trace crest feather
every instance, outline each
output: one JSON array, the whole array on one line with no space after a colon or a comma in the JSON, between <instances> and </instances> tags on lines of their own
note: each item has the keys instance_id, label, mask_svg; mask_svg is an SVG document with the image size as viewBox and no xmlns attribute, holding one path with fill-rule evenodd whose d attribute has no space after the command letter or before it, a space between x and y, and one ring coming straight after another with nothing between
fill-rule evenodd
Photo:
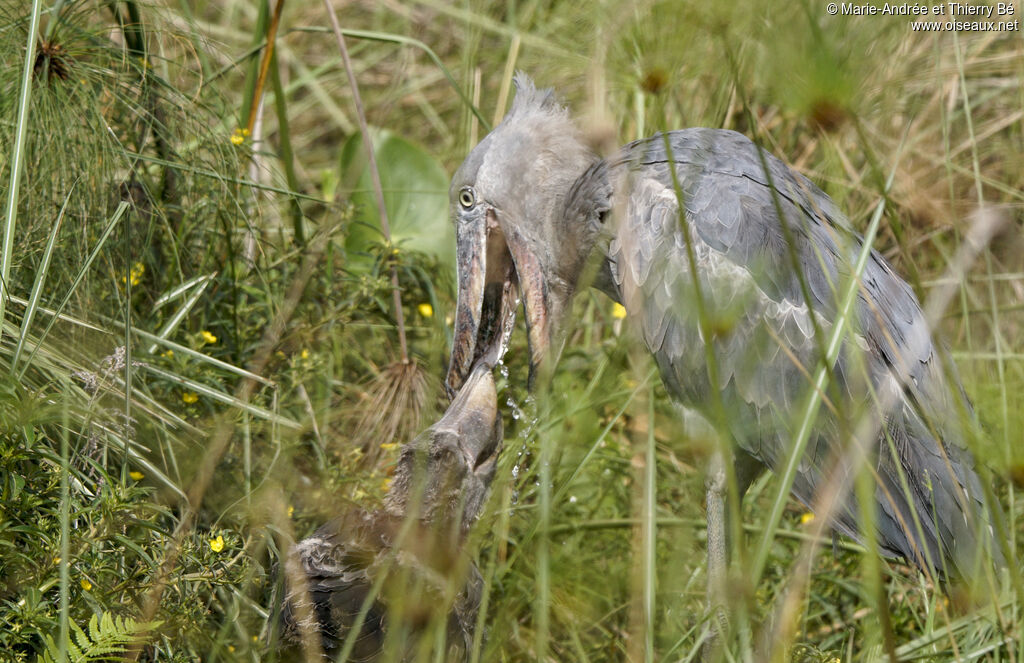
<instances>
[{"instance_id":1,"label":"crest feather","mask_svg":"<svg viewBox=\"0 0 1024 663\"><path fill-rule=\"evenodd\" d=\"M508 116L523 114L531 112L544 112L554 114L561 114L565 109L558 103L553 88L537 88L531 78L524 71L517 71L513 80L516 93Z\"/></svg>"}]
</instances>

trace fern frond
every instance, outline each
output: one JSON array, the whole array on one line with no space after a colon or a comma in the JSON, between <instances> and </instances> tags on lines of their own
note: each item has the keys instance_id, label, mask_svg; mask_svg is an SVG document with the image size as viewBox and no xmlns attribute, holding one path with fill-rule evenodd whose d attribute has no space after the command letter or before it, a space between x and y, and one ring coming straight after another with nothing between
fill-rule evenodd
<instances>
[{"instance_id":1,"label":"fern frond","mask_svg":"<svg viewBox=\"0 0 1024 663\"><path fill-rule=\"evenodd\" d=\"M138 642L145 633L159 626L161 621L139 622L130 618L112 615L108 612L93 614L87 625L87 631L73 621L69 625L74 637L69 636L65 644L67 663L91 663L115 659L125 652L127 646ZM46 636L45 641L46 648L43 654L43 663L56 663L60 658L60 647L52 636Z\"/></svg>"}]
</instances>

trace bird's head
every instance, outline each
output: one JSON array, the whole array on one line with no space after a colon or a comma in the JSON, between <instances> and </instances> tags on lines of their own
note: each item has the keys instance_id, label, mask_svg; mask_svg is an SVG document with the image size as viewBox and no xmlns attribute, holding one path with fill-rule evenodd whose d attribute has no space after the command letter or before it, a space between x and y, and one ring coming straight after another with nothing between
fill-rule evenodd
<instances>
[{"instance_id":1,"label":"bird's head","mask_svg":"<svg viewBox=\"0 0 1024 663\"><path fill-rule=\"evenodd\" d=\"M497 395L490 365L480 361L476 366L440 420L403 447L384 507L393 515L404 518L409 516L441 526L459 523L458 531L465 531L477 516L486 499L502 444L502 422L497 409Z\"/></svg>"},{"instance_id":2,"label":"bird's head","mask_svg":"<svg viewBox=\"0 0 1024 663\"><path fill-rule=\"evenodd\" d=\"M447 380L450 395L457 391L477 359L491 355L494 361L503 352L520 295L523 300L530 352L531 382L541 362L557 353L557 334L590 248L578 235L580 228L564 213L572 185L595 160L565 109L557 103L551 90L538 90L524 74L515 77L517 94L505 119L472 150L451 181L450 200L457 238L458 293L452 354Z\"/></svg>"}]
</instances>

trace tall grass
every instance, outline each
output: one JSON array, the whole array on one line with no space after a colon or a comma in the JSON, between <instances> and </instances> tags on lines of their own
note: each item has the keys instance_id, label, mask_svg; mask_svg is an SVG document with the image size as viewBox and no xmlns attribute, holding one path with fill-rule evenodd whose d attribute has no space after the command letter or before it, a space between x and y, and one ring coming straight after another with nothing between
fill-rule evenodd
<instances>
[{"instance_id":1,"label":"tall grass","mask_svg":"<svg viewBox=\"0 0 1024 663\"><path fill-rule=\"evenodd\" d=\"M47 6L0 0L0 184L6 241L0 364L0 658L88 660L74 632L96 642L109 637L110 655L156 661L278 659L276 569L292 543L347 507L379 501L397 453L387 432L425 426L441 395L454 293L454 265L383 236L358 257L345 251L350 228L372 222L350 206L339 152L360 124L348 78L320 3L283 2L278 24L272 3L72 0ZM986 576L983 591L946 593L908 566L876 558L872 541L829 540L824 518L812 519L788 496L789 473L759 479L743 501L731 556L746 563L727 578L728 615L735 627L722 660L1021 660L1018 568L1024 415L1024 49L1018 33L912 33L904 17L831 17L812 3L552 2L503 3L335 3L368 123L421 145L451 172L509 102L511 73L518 67L561 93L596 150L605 152L660 127L715 126L742 131L816 181L910 283L936 320L980 420L970 444L1006 517L998 539L1014 567L1007 580ZM582 292L558 371L534 402L526 393L525 334L516 333L499 382L507 445L489 503L470 537L484 581L483 610L468 656L473 661L699 660L710 625L706 596L704 469L723 442L705 422L674 407L634 337L602 295ZM403 406L378 387L406 356L417 368L416 395ZM396 418L379 433L359 429L380 411ZM823 372L803 414L809 423L828 380Z\"/></svg>"}]
</instances>

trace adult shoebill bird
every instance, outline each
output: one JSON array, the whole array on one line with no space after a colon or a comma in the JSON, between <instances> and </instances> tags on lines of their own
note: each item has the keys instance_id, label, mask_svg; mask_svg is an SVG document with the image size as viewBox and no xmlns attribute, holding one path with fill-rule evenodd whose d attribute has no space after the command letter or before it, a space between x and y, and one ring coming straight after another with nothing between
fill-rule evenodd
<instances>
[{"instance_id":1,"label":"adult shoebill bird","mask_svg":"<svg viewBox=\"0 0 1024 663\"><path fill-rule=\"evenodd\" d=\"M297 653L304 636L312 636L326 658L332 660L338 655L376 580L383 582L362 623L349 661L374 661L390 646L388 661L414 656L426 630L441 611L447 611L448 658L467 651L474 634L482 587L482 578L463 549L466 535L484 505L502 445L502 426L491 368L493 361L480 361L441 419L403 448L382 510L370 512L357 508L326 525L292 548L286 580L288 587L282 613L285 643ZM305 586L296 587L299 578L305 578ZM462 589L453 595L452 586Z\"/></svg>"},{"instance_id":2,"label":"adult shoebill bird","mask_svg":"<svg viewBox=\"0 0 1024 663\"><path fill-rule=\"evenodd\" d=\"M734 131L699 128L671 132L630 143L609 159L595 156L550 90L538 90L522 73L515 78L517 93L508 115L472 150L453 178L449 194L457 235L459 289L448 386L456 390L478 353L505 324L506 299L522 295L532 370L558 359L561 330L586 264L595 251L601 263L593 284L624 305L656 361L665 386L674 399L701 412L731 438L739 495L763 469L783 467L794 436L795 411L806 397L837 314L839 293L863 243L841 211L817 186ZM991 530L972 456L963 445L960 418L971 413L958 378L945 369L914 293L879 253L871 250L855 306L855 327L831 368L830 407L821 408L791 489L809 507L847 444L838 412L867 414L880 422L872 444L877 540L882 553L954 576L971 574L979 551L990 546ZM718 472L708 480L709 577L725 564L724 480ZM846 490L830 524L838 531L859 539L857 500ZM695 266L706 316L712 323L716 379L710 377L691 265ZM715 391L727 416L714 416Z\"/></svg>"}]
</instances>

